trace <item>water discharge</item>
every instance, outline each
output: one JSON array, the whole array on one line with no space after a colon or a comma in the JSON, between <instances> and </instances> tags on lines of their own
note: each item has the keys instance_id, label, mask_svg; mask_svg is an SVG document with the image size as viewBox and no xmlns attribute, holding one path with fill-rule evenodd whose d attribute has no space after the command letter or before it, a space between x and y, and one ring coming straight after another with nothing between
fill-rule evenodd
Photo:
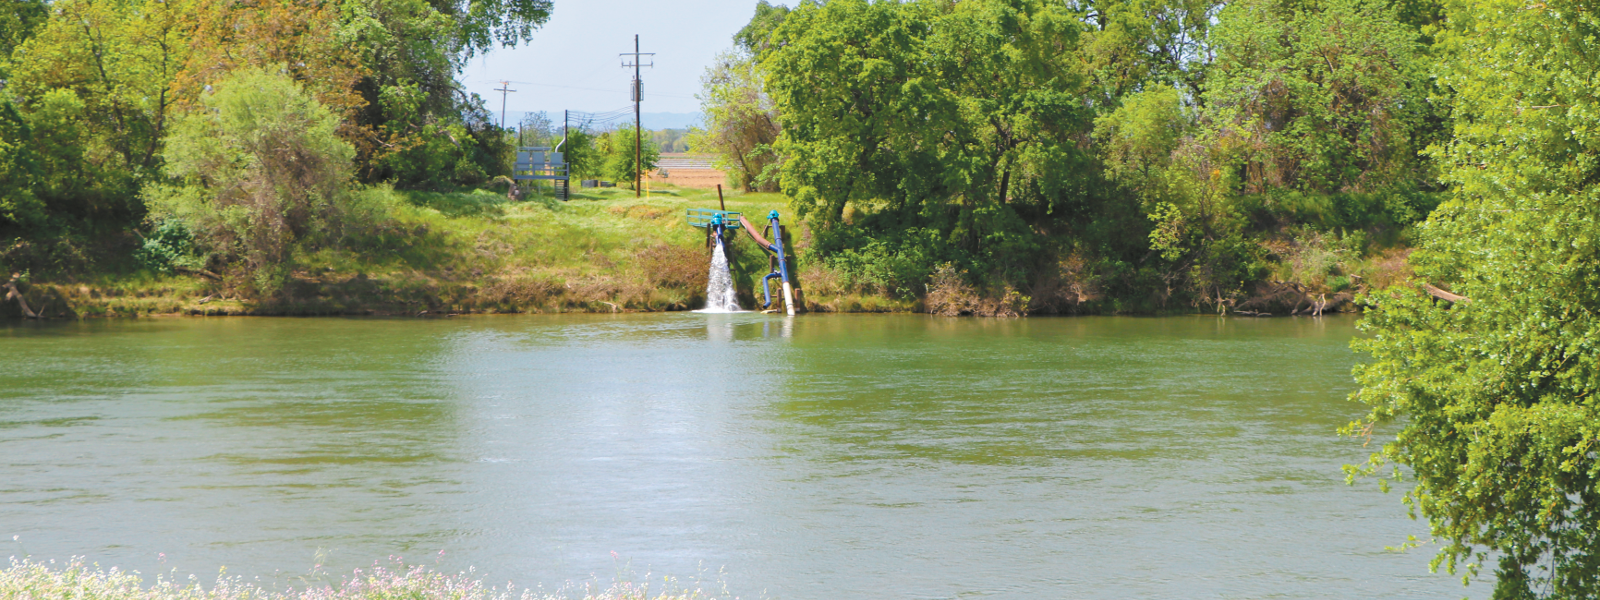
<instances>
[{"instance_id":1,"label":"water discharge","mask_svg":"<svg viewBox=\"0 0 1600 600\"><path fill-rule=\"evenodd\" d=\"M721 237L713 236L716 241L710 263L706 296L707 300L705 308L696 312L713 313L742 312L738 302L731 272Z\"/></svg>"}]
</instances>

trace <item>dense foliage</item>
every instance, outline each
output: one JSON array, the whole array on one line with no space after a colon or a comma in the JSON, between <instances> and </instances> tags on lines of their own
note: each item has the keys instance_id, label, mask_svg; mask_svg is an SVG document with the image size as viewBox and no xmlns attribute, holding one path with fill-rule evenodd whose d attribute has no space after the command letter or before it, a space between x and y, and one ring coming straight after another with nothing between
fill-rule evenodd
<instances>
[{"instance_id":1,"label":"dense foliage","mask_svg":"<svg viewBox=\"0 0 1600 600\"><path fill-rule=\"evenodd\" d=\"M202 247L226 263L235 258L258 295L273 296L286 281L290 252L296 242L333 233L348 203L346 188L355 149L337 136L338 117L286 76L266 70L243 69L218 82L216 91L204 94L199 102L206 109L183 114L174 122L165 148L166 171L184 184L149 186L146 193L155 221L178 223L196 236Z\"/></svg>"},{"instance_id":2,"label":"dense foliage","mask_svg":"<svg viewBox=\"0 0 1600 600\"><path fill-rule=\"evenodd\" d=\"M291 78L334 116L337 137L354 151L337 184L389 182L403 188L436 188L479 183L508 170L512 142L490 120L480 98L463 94L454 78L466 59L495 45L524 42L549 16L549 0L269 0L244 3L227 0L7 0L0 16L0 171L4 172L0 205L0 234L18 241L0 258L13 270L63 264L48 254L14 252L44 245L87 257L77 246L119 244L131 231L160 225L146 219L148 190L173 183L184 169L168 170L164 162L175 124L206 108L206 96L236 72L269 69Z\"/></svg>"},{"instance_id":3,"label":"dense foliage","mask_svg":"<svg viewBox=\"0 0 1600 600\"><path fill-rule=\"evenodd\" d=\"M1496 561L1496 598L1595 598L1600 592L1600 357L1600 143L1600 37L1600 23L1591 4L1558 0L1539 4L1492 0L1452 3L1438 44L1463 60L1449 62L1439 72L1454 97L1454 139L1434 150L1453 193L1427 220L1420 247L1412 257L1417 285L1438 285L1466 298L1454 303L1439 301L1405 285L1372 295L1377 308L1365 323L1372 336L1360 345L1374 360L1356 371L1363 386L1356 398L1372 406L1370 417L1351 426L1358 433L1397 419L1401 430L1366 467L1368 473L1389 462L1408 467L1416 480L1405 500L1428 519L1443 548L1435 562L1474 573L1484 561Z\"/></svg>"},{"instance_id":4,"label":"dense foliage","mask_svg":"<svg viewBox=\"0 0 1600 600\"><path fill-rule=\"evenodd\" d=\"M1431 83L1423 27L1435 24L1406 7L1365 0L1294 2L1282 0L1059 3L1023 0L873 2L841 0L782 9L764 5L704 78L705 128L695 137L699 148L715 152L743 187L775 185L792 198L817 236L817 252L856 283L895 294L920 295L940 265L949 265L991 295L1022 293L1035 313L1098 298L1117 308L1158 309L1179 302L1225 309L1251 303L1253 287L1297 270L1277 268L1351 239L1361 246L1348 260L1291 283L1302 293L1338 293L1357 286L1359 262L1403 243L1402 233L1427 214L1439 190L1434 167L1417 152L1443 137L1445 118L1435 99L1445 96Z\"/></svg>"}]
</instances>

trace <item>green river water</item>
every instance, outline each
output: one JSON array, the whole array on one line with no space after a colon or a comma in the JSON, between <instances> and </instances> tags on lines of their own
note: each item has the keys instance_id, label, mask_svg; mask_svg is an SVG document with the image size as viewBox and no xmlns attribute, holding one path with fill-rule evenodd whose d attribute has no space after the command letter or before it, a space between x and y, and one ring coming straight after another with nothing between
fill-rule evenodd
<instances>
[{"instance_id":1,"label":"green river water","mask_svg":"<svg viewBox=\"0 0 1600 600\"><path fill-rule=\"evenodd\" d=\"M279 586L303 582L315 564L336 575L393 556L451 571L471 568L490 583L555 588L569 582L675 578L751 598L835 600L925 598L1450 598L1487 596L1490 585L1426 572L1431 546L1401 554L1384 550L1427 530L1371 482L1346 487L1339 466L1364 459L1366 448L1334 431L1362 411L1348 400L1354 319L1082 318L950 319L921 316L816 315L788 318L746 313L482 317L445 319L197 318L10 325L0 335L0 556L85 557L104 566L211 577L220 570Z\"/></svg>"}]
</instances>

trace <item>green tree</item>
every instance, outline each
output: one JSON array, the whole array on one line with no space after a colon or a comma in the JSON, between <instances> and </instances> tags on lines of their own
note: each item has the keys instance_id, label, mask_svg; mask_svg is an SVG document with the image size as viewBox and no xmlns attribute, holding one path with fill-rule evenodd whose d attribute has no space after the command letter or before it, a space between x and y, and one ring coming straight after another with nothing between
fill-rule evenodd
<instances>
[{"instance_id":1,"label":"green tree","mask_svg":"<svg viewBox=\"0 0 1600 600\"><path fill-rule=\"evenodd\" d=\"M546 0L346 0L339 4L344 16L340 33L357 49L366 74L354 84L365 104L353 121L369 135L358 141L360 177L368 182L391 181L403 187L430 188L479 183L507 170L513 150L481 97L463 93L454 79L469 58L498 45L514 46L529 39L549 19L552 3Z\"/></svg>"},{"instance_id":2,"label":"green tree","mask_svg":"<svg viewBox=\"0 0 1600 600\"><path fill-rule=\"evenodd\" d=\"M1246 0L1228 5L1211 31L1217 58L1205 89L1206 121L1216 135L1239 138L1245 191L1255 194L1279 188L1325 193L1416 187L1432 180L1432 172L1416 153L1435 140L1425 137L1425 121L1431 110L1424 57L1415 32L1399 22L1387 5L1369 0L1332 0L1305 4L1280 0Z\"/></svg>"},{"instance_id":3,"label":"green tree","mask_svg":"<svg viewBox=\"0 0 1600 600\"><path fill-rule=\"evenodd\" d=\"M640 173L648 173L656 168L660 154L659 148L651 137L647 134L642 138L642 143L636 147L637 131L632 128L620 128L607 134L606 156L604 169L606 174L620 183L626 183L631 187Z\"/></svg>"},{"instance_id":4,"label":"green tree","mask_svg":"<svg viewBox=\"0 0 1600 600\"><path fill-rule=\"evenodd\" d=\"M44 217L44 207L34 193L40 174L38 159L30 143L33 137L28 124L9 101L0 103L0 221L12 225L28 226L40 220Z\"/></svg>"},{"instance_id":5,"label":"green tree","mask_svg":"<svg viewBox=\"0 0 1600 600\"><path fill-rule=\"evenodd\" d=\"M168 117L178 100L170 85L188 57L184 4L157 0L63 0L52 4L50 19L15 51L6 92L14 94L33 131L35 149L50 154L43 167L44 186L36 191L52 214L87 224L127 225L143 216L136 194L140 182L159 175L159 152Z\"/></svg>"},{"instance_id":6,"label":"green tree","mask_svg":"<svg viewBox=\"0 0 1600 600\"><path fill-rule=\"evenodd\" d=\"M1600 113L1595 74L1600 71L1600 18L1585 1L1559 0L1536 4L1502 0L1472 0L1449 4L1449 27L1440 34L1443 82L1454 92L1454 138L1436 149L1452 194L1424 223L1422 246L1412 256L1417 285L1434 284L1471 300L1439 302L1406 285L1375 293L1368 299L1378 307L1362 324L1370 334L1355 344L1373 359L1355 370L1362 387L1353 397L1371 407L1371 413L1348 430L1372 436L1376 425L1397 421L1398 433L1362 467L1349 467L1353 475L1372 472L1389 462L1409 468L1415 481L1404 501L1428 520L1434 537L1443 544L1433 565L1475 572L1485 560L1497 560L1495 598L1594 598L1600 595L1600 364Z\"/></svg>"},{"instance_id":7,"label":"green tree","mask_svg":"<svg viewBox=\"0 0 1600 600\"><path fill-rule=\"evenodd\" d=\"M41 0L0 0L0 80L9 79L8 66L13 51L33 35L36 30L45 22L48 14L46 1Z\"/></svg>"},{"instance_id":8,"label":"green tree","mask_svg":"<svg viewBox=\"0 0 1600 600\"><path fill-rule=\"evenodd\" d=\"M1083 35L1083 55L1089 68L1097 97L1104 104L1114 106L1124 97L1141 91L1169 87L1183 90L1190 102L1198 104L1205 89L1206 77L1214 56L1210 33L1224 4L1217 0L1091 0L1080 4L1087 27Z\"/></svg>"},{"instance_id":9,"label":"green tree","mask_svg":"<svg viewBox=\"0 0 1600 600\"><path fill-rule=\"evenodd\" d=\"M251 68L235 72L201 99L203 109L184 114L176 120L165 151L168 174L184 181L182 186L154 186L147 193L155 219L183 222L202 247L227 262L235 262L257 294L269 297L279 293L288 275L294 246L298 242L314 243L334 233L348 193L354 149L337 135L339 118L291 79L272 70Z\"/></svg>"},{"instance_id":10,"label":"green tree","mask_svg":"<svg viewBox=\"0 0 1600 600\"><path fill-rule=\"evenodd\" d=\"M819 249L825 252L864 252L891 260L918 255L924 281L935 264L949 260L980 277L1021 278L1039 244L1030 227L1080 208L1093 167L1080 142L1090 128L1092 115L1082 100L1088 82L1076 51L1080 27L1077 16L1059 4L1025 0L896 3L838 0L821 5L804 4L790 13L770 38L773 47L760 61L783 128L775 148L783 158L780 182L819 237ZM845 224L846 208L864 219Z\"/></svg>"},{"instance_id":11,"label":"green tree","mask_svg":"<svg viewBox=\"0 0 1600 600\"><path fill-rule=\"evenodd\" d=\"M565 159L570 166L569 172L572 179L595 178L604 176L604 156L600 151L596 135L589 130L586 123L585 126L568 127L566 141L561 147Z\"/></svg>"},{"instance_id":12,"label":"green tree","mask_svg":"<svg viewBox=\"0 0 1600 600\"><path fill-rule=\"evenodd\" d=\"M778 157L773 148L779 132L776 108L763 89L763 75L752 55L738 51L719 54L702 78L702 92L698 94L704 116L704 126L693 131L688 142L698 151L715 154L717 167L729 173L730 184L745 190L777 191L776 182L767 169L776 165Z\"/></svg>"}]
</instances>

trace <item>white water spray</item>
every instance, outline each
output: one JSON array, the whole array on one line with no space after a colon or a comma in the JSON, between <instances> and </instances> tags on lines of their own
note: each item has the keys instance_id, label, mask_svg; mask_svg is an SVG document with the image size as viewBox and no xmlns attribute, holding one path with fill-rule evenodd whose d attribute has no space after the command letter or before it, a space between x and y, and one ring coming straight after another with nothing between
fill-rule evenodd
<instances>
[{"instance_id":1,"label":"white water spray","mask_svg":"<svg viewBox=\"0 0 1600 600\"><path fill-rule=\"evenodd\" d=\"M698 312L716 313L725 312L737 312L742 311L737 300L732 276L720 236L715 236L716 240L709 271L706 297L707 301L705 308Z\"/></svg>"}]
</instances>

